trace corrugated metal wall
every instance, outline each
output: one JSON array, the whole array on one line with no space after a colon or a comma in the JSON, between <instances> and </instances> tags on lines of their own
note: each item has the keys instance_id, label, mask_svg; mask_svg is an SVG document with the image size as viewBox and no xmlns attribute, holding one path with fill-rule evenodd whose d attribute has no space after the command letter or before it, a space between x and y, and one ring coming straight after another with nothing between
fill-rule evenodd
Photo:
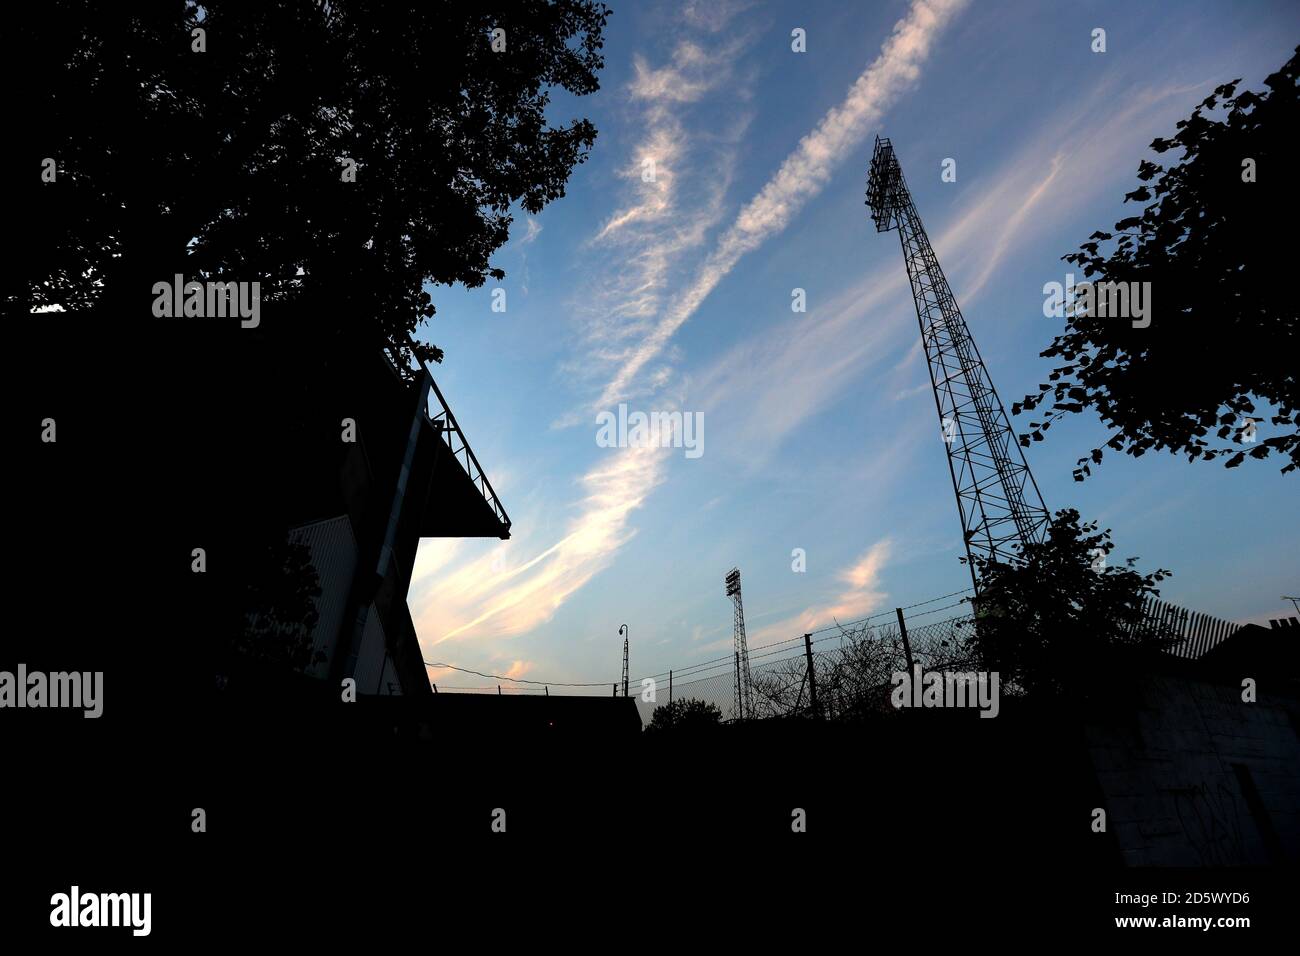
<instances>
[{"instance_id":1,"label":"corrugated metal wall","mask_svg":"<svg viewBox=\"0 0 1300 956\"><path fill-rule=\"evenodd\" d=\"M389 682L393 685L392 690L400 694L399 681L389 659L385 634L377 608L372 604L368 610L365 627L354 673L358 694L390 694Z\"/></svg>"},{"instance_id":2,"label":"corrugated metal wall","mask_svg":"<svg viewBox=\"0 0 1300 956\"><path fill-rule=\"evenodd\" d=\"M319 580L321 593L317 601L318 621L313 633L313 660L318 653L325 654L325 660L308 667L305 672L320 679L328 676L331 660L335 654L358 559L358 548L347 514L317 522L292 530L290 538L308 545Z\"/></svg>"}]
</instances>

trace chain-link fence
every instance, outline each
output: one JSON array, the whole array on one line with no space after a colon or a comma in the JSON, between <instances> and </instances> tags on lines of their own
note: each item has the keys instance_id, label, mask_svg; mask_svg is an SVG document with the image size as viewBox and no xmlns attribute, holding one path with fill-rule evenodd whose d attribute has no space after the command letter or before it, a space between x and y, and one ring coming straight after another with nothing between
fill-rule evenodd
<instances>
[{"instance_id":1,"label":"chain-link fence","mask_svg":"<svg viewBox=\"0 0 1300 956\"><path fill-rule=\"evenodd\" d=\"M926 607L957 595L947 595L927 602L754 648L749 653L750 673L749 692L742 700L736 656L729 655L629 682L629 694L637 698L643 721L649 725L656 710L672 702L692 701L717 710L724 722L818 716L825 720L850 721L896 712L889 699L894 686L893 676L919 666L924 673L979 671L975 648L975 620L965 599L931 609ZM1238 626L1153 601L1144 605L1144 627L1160 625L1180 637L1180 644L1170 652L1182 656L1198 656ZM435 683L436 692L517 695L570 694L596 695L603 686L615 697L623 692L620 684L514 685L503 682L482 687ZM1001 694L1018 693L1014 686L1003 684Z\"/></svg>"},{"instance_id":2,"label":"chain-link fence","mask_svg":"<svg viewBox=\"0 0 1300 956\"><path fill-rule=\"evenodd\" d=\"M936 616L967 605L959 602L919 612L904 619L908 639L905 646L896 611L882 612L864 620L831 627L752 649L749 655L751 677L748 696L738 702L736 664L733 654L629 682L629 694L637 698L643 720L649 725L656 710L671 702L693 701L717 709L723 721L811 716L815 707L825 719L845 720L871 712L888 712L892 674L908 671L908 646L914 662L927 671L964 668L973 660L969 650L974 622L968 614L934 620ZM493 684L433 683L434 693L540 696L552 693L594 696L600 684L519 685L502 680ZM611 695L623 693L620 684L609 684ZM944 600L940 598L913 607L917 608ZM426 662L431 667L458 668ZM470 671L465 674L495 677Z\"/></svg>"},{"instance_id":3,"label":"chain-link fence","mask_svg":"<svg viewBox=\"0 0 1300 956\"><path fill-rule=\"evenodd\" d=\"M749 698L738 702L736 660L723 658L655 677L655 706L691 700L716 707L725 721L812 715L815 707L825 719L846 720L872 713L889 713L893 674L909 671L909 648L912 662L926 670L973 670L973 618L968 614L928 621L904 620L907 636L905 643L894 611L852 625L835 627L754 649L749 655L751 676ZM937 611L946 611L958 605L950 605Z\"/></svg>"}]
</instances>

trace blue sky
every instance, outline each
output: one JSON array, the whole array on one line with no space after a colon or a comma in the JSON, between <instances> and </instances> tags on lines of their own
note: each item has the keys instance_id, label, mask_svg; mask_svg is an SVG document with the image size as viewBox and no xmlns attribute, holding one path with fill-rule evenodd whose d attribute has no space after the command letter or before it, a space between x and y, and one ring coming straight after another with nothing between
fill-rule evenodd
<instances>
[{"instance_id":1,"label":"blue sky","mask_svg":"<svg viewBox=\"0 0 1300 956\"><path fill-rule=\"evenodd\" d=\"M874 134L891 136L928 231L1004 403L1029 393L1051 367L1039 354L1062 324L1043 315L1043 286L1070 271L1060 257L1122 216L1140 158L1216 85L1240 76L1252 88L1286 60L1300 36L1300 8L1289 2L1044 3L899 0L871 4L702 2L613 4L601 92L578 101L557 96L552 117L590 116L601 132L590 160L573 173L567 195L533 220L521 213L495 262L508 277L478 290L430 288L439 310L426 335L447 351L436 378L514 522L511 542L424 540L409 600L426 659L529 680L615 682L621 671L620 623L630 625L633 679L727 654L733 621L721 580L733 565L742 569L750 647L967 587L956 506L896 233L876 234L862 199ZM1027 452L1049 510L1072 506L1114 530L1117 557L1138 556L1140 569L1171 568L1163 598L1240 622L1294 613L1279 595L1300 593L1298 483L1272 459L1231 470L1155 453L1136 459L1110 455L1085 484L1072 481L1074 463L1108 434L1094 418L1076 415ZM628 409L702 414L703 455L689 459L681 448L605 448L596 444L598 412ZM431 669L439 684L484 685L483 679ZM793 29L806 30L807 53L791 52ZM1106 29L1106 53L1092 53L1092 30ZM807 312L791 311L793 288L806 290ZM956 160L956 182L940 181L943 159ZM792 549L805 549L806 572L792 571ZM494 288L505 289L505 312L492 311Z\"/></svg>"}]
</instances>

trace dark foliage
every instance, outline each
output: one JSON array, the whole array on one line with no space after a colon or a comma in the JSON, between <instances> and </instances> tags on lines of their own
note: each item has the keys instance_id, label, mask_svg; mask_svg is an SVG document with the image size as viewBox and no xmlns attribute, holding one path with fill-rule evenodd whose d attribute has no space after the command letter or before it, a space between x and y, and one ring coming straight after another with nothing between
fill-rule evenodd
<instances>
[{"instance_id":1,"label":"dark foliage","mask_svg":"<svg viewBox=\"0 0 1300 956\"><path fill-rule=\"evenodd\" d=\"M1113 549L1109 529L1099 532L1097 522L1081 523L1077 510L1059 510L1044 541L1023 546L1020 562L998 562L978 556L974 559L980 587L974 648L984 670L999 672L1002 684L1031 697L1051 697L1105 689L1113 680L1111 652L1119 648L1147 654L1170 646L1172 634L1150 626L1143 613L1143 601L1158 594L1157 585L1171 574L1162 568L1145 575L1133 570L1137 558L1128 558L1123 566L1109 566L1104 561Z\"/></svg>"},{"instance_id":2,"label":"dark foliage","mask_svg":"<svg viewBox=\"0 0 1300 956\"><path fill-rule=\"evenodd\" d=\"M310 550L304 544L285 540L276 540L254 555L256 560L246 569L247 583L244 604L247 616L245 628L233 631L231 649L236 655L273 669L302 669L323 659L323 654L313 660L311 633L318 619L316 600L321 594L317 572L311 562Z\"/></svg>"},{"instance_id":3,"label":"dark foliage","mask_svg":"<svg viewBox=\"0 0 1300 956\"><path fill-rule=\"evenodd\" d=\"M333 305L329 317L349 317L402 349L418 323L435 313L423 283L478 285L504 276L488 259L508 238L515 204L532 214L563 194L573 166L584 161L597 132L586 118L553 124L547 114L553 88L580 96L597 90L606 7L591 0L500 2L445 0L400 4L364 0L312 2L166 2L115 7L59 0L8 31L12 55L21 50L40 64L40 81L26 84L20 106L27 174L35 183L43 156L57 161L57 182L41 185L26 222L19 306L102 307L125 316L149 317L152 283L172 278L262 281L263 302L290 299L306 291ZM492 51L491 30L505 29L506 52ZM343 182L344 157L356 162L355 182ZM205 30L206 52L192 50L195 28ZM441 350L420 344L420 357L440 361Z\"/></svg>"},{"instance_id":4,"label":"dark foliage","mask_svg":"<svg viewBox=\"0 0 1300 956\"><path fill-rule=\"evenodd\" d=\"M1216 88L1179 127L1173 138L1157 138L1150 146L1157 154L1182 149L1182 161L1169 167L1142 160L1137 175L1142 184L1124 198L1146 208L1116 223L1113 231L1098 231L1076 252L1062 258L1083 268L1085 277L1095 282L1149 282L1153 300L1149 328L1135 328L1125 319L1067 315L1066 328L1041 355L1065 361L1012 411L1031 410L1051 396L1046 416L1019 439L1022 444L1041 440L1052 422L1090 407L1114 433L1104 446L1137 457L1152 449L1187 455L1189 460L1224 458L1228 468L1275 452L1287 460L1284 473L1300 466L1300 385L1296 376L1300 343L1300 311L1286 277L1291 274L1295 243L1288 238L1300 211L1292 166L1295 131L1300 128L1300 59L1294 57L1264 81L1271 92L1236 92L1239 79ZM1079 461L1074 478L1082 481L1104 457L1101 447ZM1247 182L1246 161L1253 160L1255 181ZM1257 422L1254 442L1246 418ZM1271 428L1262 416L1272 408Z\"/></svg>"},{"instance_id":5,"label":"dark foliage","mask_svg":"<svg viewBox=\"0 0 1300 956\"><path fill-rule=\"evenodd\" d=\"M380 3L375 0L165 2L119 6L56 0L15 11L0 39L0 67L13 93L17 149L5 152L16 244L0 282L0 308L26 318L7 327L7 344L23 374L41 373L20 392L27 420L59 419L62 459L49 458L54 479L84 471L75 495L60 499L69 533L112 522L153 571L142 576L170 610L153 615L157 632L128 645L145 660L164 655L183 679L250 660L268 671L309 665L310 596L317 584L310 563L287 542L289 528L320 518L339 490L339 418L356 414L357 396L343 387L383 347L430 362L443 354L410 336L434 311L425 283L478 285L503 275L489 260L507 239L513 211L534 214L564 193L569 176L592 147L596 133L573 99L597 90L607 7L593 0ZM154 285L180 273L188 281L261 282L261 325L154 317ZM101 589L110 596L138 587L127 562L106 570ZM195 545L208 550L208 572L191 575L188 556ZM55 160L55 181L41 181L45 158ZM493 28L504 29L505 51L493 51ZM373 462L382 482L398 463ZM355 181L344 181L345 158L356 162ZM65 312L31 315L32 308L58 305ZM205 52L194 51L196 29L204 30ZM405 421L414 410L394 405L392 415Z\"/></svg>"},{"instance_id":6,"label":"dark foliage","mask_svg":"<svg viewBox=\"0 0 1300 956\"><path fill-rule=\"evenodd\" d=\"M722 718L721 710L714 704L693 698L678 698L655 709L647 731L669 731L697 732L719 726Z\"/></svg>"}]
</instances>

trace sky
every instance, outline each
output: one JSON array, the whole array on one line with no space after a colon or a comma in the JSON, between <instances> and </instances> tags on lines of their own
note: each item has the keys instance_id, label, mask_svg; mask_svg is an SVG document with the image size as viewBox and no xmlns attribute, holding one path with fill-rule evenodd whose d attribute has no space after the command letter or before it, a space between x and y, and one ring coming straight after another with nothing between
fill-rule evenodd
<instances>
[{"instance_id":1,"label":"sky","mask_svg":"<svg viewBox=\"0 0 1300 956\"><path fill-rule=\"evenodd\" d=\"M730 654L733 616L722 578L740 567L750 648L967 588L959 520L897 233L876 233L863 199L874 135L891 137L926 228L1003 402L1008 406L1044 381L1052 363L1038 356L1063 324L1043 314L1044 287L1073 269L1059 258L1133 209L1121 204L1152 139L1166 135L1217 85L1239 77L1254 90L1300 43L1300 6L1287 2L976 2L925 0L843 3L613 2L600 92L580 99L556 95L552 121L587 115L600 131L589 161L574 170L566 195L533 218L521 212L494 261L507 278L475 290L429 286L439 313L420 333L447 353L434 375L513 522L511 540L424 539L408 599L426 661L551 684L619 681L626 623L633 680ZM1088 413L1063 422L1025 452L1049 510L1071 507L1113 531L1113 560L1136 556L1139 570L1172 569L1163 599L1240 623L1295 613L1282 594L1300 594L1300 476L1282 476L1276 457L1230 469L1157 452L1135 459L1110 453L1085 483L1073 481L1074 463L1110 434ZM624 404L629 412L682 413L698 426L694 447L607 447L598 421ZM439 686L485 687L497 681L431 666ZM1092 52L1094 29L1105 29L1106 52ZM793 30L804 30L806 52L794 52ZM955 160L956 181L943 181L944 160ZM807 311L792 309L799 288Z\"/></svg>"}]
</instances>

